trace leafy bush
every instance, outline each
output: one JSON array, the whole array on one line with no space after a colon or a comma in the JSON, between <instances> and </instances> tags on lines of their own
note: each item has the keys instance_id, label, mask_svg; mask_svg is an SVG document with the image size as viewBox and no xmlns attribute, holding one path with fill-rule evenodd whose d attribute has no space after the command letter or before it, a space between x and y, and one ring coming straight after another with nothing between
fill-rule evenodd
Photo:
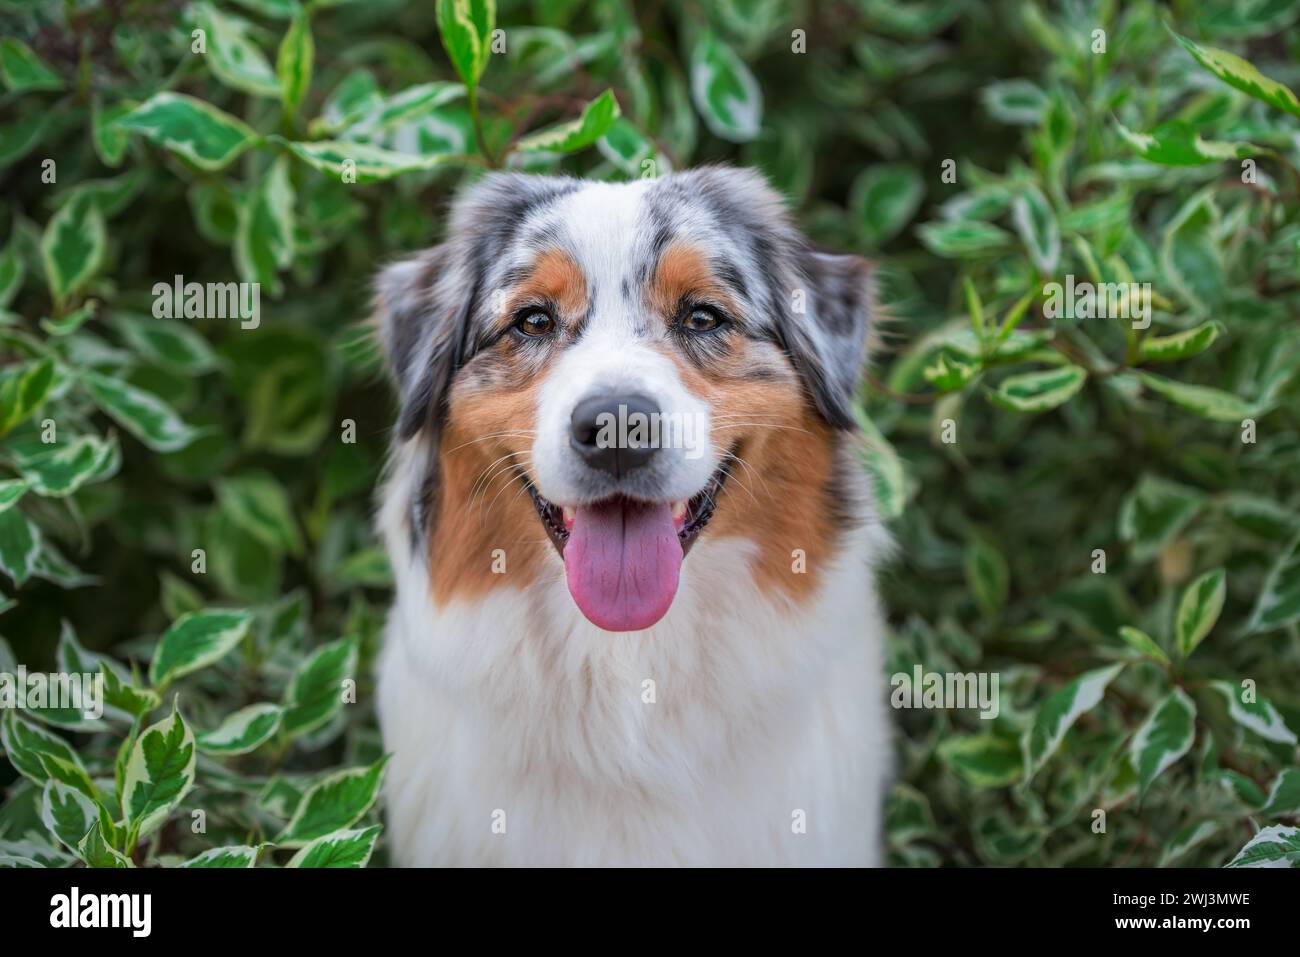
<instances>
[{"instance_id":1,"label":"leafy bush","mask_svg":"<svg viewBox=\"0 0 1300 957\"><path fill-rule=\"evenodd\" d=\"M985 722L972 711L898 711L901 775L888 810L894 864L1208 864L1300 861L1300 481L1300 326L1300 163L1296 6L1271 0L1185 4L907 2L632 4L441 2L252 1L104 3L5 3L0 57L0 173L5 185L0 253L0 567L7 579L0 666L103 674L107 707L101 719L52 708L4 711L0 731L11 772L0 819L0 861L11 864L359 865L384 859L375 802L385 763L367 700L389 575L370 529L371 496L393 414L364 317L375 264L435 240L445 199L461 180L496 165L624 180L718 159L762 167L819 243L877 257L886 320L862 403L866 467L902 546L883 583L892 621L890 674L987 672L1000 678L1001 713ZM183 283L260 283L259 309L186 319ZM159 317L178 283L178 315Z\"/></svg>"}]
</instances>

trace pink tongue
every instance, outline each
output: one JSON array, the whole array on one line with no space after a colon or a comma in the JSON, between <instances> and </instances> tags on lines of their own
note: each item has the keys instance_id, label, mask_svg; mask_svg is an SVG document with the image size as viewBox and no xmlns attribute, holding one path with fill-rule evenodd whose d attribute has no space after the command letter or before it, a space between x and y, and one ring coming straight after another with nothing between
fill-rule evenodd
<instances>
[{"instance_id":1,"label":"pink tongue","mask_svg":"<svg viewBox=\"0 0 1300 957\"><path fill-rule=\"evenodd\" d=\"M578 508L563 553L569 592L584 615L594 624L608 631L632 631L652 627L667 611L675 596L683 554L669 503L649 504L619 500Z\"/></svg>"}]
</instances>

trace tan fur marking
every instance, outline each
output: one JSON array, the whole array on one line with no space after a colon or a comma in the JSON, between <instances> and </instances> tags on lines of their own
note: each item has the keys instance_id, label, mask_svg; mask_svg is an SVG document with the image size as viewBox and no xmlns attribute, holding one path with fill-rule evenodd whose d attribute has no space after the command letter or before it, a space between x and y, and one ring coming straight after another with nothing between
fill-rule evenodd
<instances>
[{"instance_id":1,"label":"tan fur marking","mask_svg":"<svg viewBox=\"0 0 1300 957\"><path fill-rule=\"evenodd\" d=\"M649 288L649 300L653 309L665 317L665 321L672 321L682 297L691 294L714 301L734 314L738 309L727 290L712 272L703 253L695 247L680 243L674 243L666 248L661 255Z\"/></svg>"},{"instance_id":2,"label":"tan fur marking","mask_svg":"<svg viewBox=\"0 0 1300 957\"><path fill-rule=\"evenodd\" d=\"M442 432L438 500L430 538L430 587L435 603L443 605L454 599L476 599L499 587L523 588L536 581L543 572L546 551L553 548L512 465L528 466L536 420L537 384L509 375L502 380L510 386L476 387L463 380L452 387L447 423ZM504 550L506 573L493 572L495 549Z\"/></svg>"},{"instance_id":3,"label":"tan fur marking","mask_svg":"<svg viewBox=\"0 0 1300 957\"><path fill-rule=\"evenodd\" d=\"M461 375L451 389L447 421L441 436L438 501L430 535L430 586L435 602L441 605L455 599L473 600L498 587L524 588L543 573L547 551L554 549L513 466L529 467L535 427L540 379L528 365L500 346L497 353L482 356L479 361L489 362L490 376ZM571 321L585 312L588 300L585 276L570 255L552 248L537 255L528 276L512 289L506 307L507 315L530 301L546 300L553 303ZM506 573L493 572L493 551L503 549Z\"/></svg>"},{"instance_id":4,"label":"tan fur marking","mask_svg":"<svg viewBox=\"0 0 1300 957\"><path fill-rule=\"evenodd\" d=\"M585 312L588 300L585 277L577 263L565 252L555 249L548 249L539 254L533 264L531 274L512 290L506 311L511 311L528 302L541 299L552 301L566 316L577 317Z\"/></svg>"},{"instance_id":5,"label":"tan fur marking","mask_svg":"<svg viewBox=\"0 0 1300 957\"><path fill-rule=\"evenodd\" d=\"M708 404L713 419L712 438L719 451L736 446L743 463L735 463L704 536L732 536L752 539L758 546L756 579L760 587L798 602L812 598L838 538L831 482L838 441L834 431L808 406L795 373L782 361L789 374L779 379L759 381L746 378L744 370L777 365L774 346L743 339L715 371L703 372L674 351L668 352L688 389ZM804 551L806 571L797 574L792 567L796 548Z\"/></svg>"}]
</instances>

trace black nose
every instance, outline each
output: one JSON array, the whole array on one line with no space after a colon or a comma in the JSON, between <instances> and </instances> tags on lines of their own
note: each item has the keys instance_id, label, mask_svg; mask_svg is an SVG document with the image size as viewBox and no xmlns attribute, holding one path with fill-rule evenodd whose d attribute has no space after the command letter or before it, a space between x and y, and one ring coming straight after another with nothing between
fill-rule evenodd
<instances>
[{"instance_id":1,"label":"black nose","mask_svg":"<svg viewBox=\"0 0 1300 957\"><path fill-rule=\"evenodd\" d=\"M656 418L659 410L653 401L642 395L596 395L582 400L575 406L571 418L571 444L589 465L606 472L617 478L647 463L657 449L651 438L658 433Z\"/></svg>"}]
</instances>

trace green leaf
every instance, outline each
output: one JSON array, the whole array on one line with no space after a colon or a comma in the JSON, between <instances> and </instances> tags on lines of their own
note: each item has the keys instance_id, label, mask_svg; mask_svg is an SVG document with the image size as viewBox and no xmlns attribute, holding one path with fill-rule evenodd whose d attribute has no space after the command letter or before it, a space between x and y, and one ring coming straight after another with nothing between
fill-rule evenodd
<instances>
[{"instance_id":1,"label":"green leaf","mask_svg":"<svg viewBox=\"0 0 1300 957\"><path fill-rule=\"evenodd\" d=\"M1061 230L1068 233L1094 233L1109 230L1130 222L1132 201L1130 196L1125 190L1119 190L1112 194L1093 201L1075 205L1063 214L1060 221Z\"/></svg>"},{"instance_id":2,"label":"green leaf","mask_svg":"<svg viewBox=\"0 0 1300 957\"><path fill-rule=\"evenodd\" d=\"M201 169L211 171L221 170L256 141L259 136L243 122L205 102L186 95L161 91L119 120L119 126L142 134L155 143L182 156Z\"/></svg>"},{"instance_id":3,"label":"green leaf","mask_svg":"<svg viewBox=\"0 0 1300 957\"><path fill-rule=\"evenodd\" d=\"M6 307L21 288L24 276L25 268L23 261L19 254L16 242L10 242L0 254L0 309Z\"/></svg>"},{"instance_id":4,"label":"green leaf","mask_svg":"<svg viewBox=\"0 0 1300 957\"><path fill-rule=\"evenodd\" d=\"M1200 416L1215 421L1236 422L1256 416L1260 411L1255 405L1227 392L1209 387L1181 382L1150 373L1138 372L1137 376L1144 385L1179 406Z\"/></svg>"},{"instance_id":5,"label":"green leaf","mask_svg":"<svg viewBox=\"0 0 1300 957\"><path fill-rule=\"evenodd\" d=\"M104 108L97 100L94 106L92 117L92 140L94 148L101 161L107 166L117 168L121 163L130 140L130 133L117 123L139 105L135 100L125 100Z\"/></svg>"},{"instance_id":6,"label":"green leaf","mask_svg":"<svg viewBox=\"0 0 1300 957\"><path fill-rule=\"evenodd\" d=\"M1153 708L1145 721L1135 733L1128 752L1137 772L1141 791L1145 793L1155 779L1189 750L1194 740L1196 708L1190 697L1180 688L1175 688Z\"/></svg>"},{"instance_id":7,"label":"green leaf","mask_svg":"<svg viewBox=\"0 0 1300 957\"><path fill-rule=\"evenodd\" d=\"M256 846L225 846L212 848L180 864L181 868L252 868L256 866L256 862L263 845Z\"/></svg>"},{"instance_id":8,"label":"green leaf","mask_svg":"<svg viewBox=\"0 0 1300 957\"><path fill-rule=\"evenodd\" d=\"M1058 748L1070 728L1080 716L1095 707L1101 700L1106 688L1125 666L1121 663L1085 673L1050 695L1040 707L1023 740L1025 780L1030 780Z\"/></svg>"},{"instance_id":9,"label":"green leaf","mask_svg":"<svg viewBox=\"0 0 1300 957\"><path fill-rule=\"evenodd\" d=\"M160 397L127 383L95 372L86 372L81 376L97 405L120 425L151 449L160 452L173 452L188 446L201 433L185 423Z\"/></svg>"},{"instance_id":10,"label":"green leaf","mask_svg":"<svg viewBox=\"0 0 1300 957\"><path fill-rule=\"evenodd\" d=\"M49 117L44 112L0 126L0 170L24 157L41 142L50 123Z\"/></svg>"},{"instance_id":11,"label":"green leaf","mask_svg":"<svg viewBox=\"0 0 1300 957\"><path fill-rule=\"evenodd\" d=\"M377 798L388 756L367 768L352 768L333 773L309 789L298 805L292 818L276 841L278 846L299 847L353 824L369 810Z\"/></svg>"},{"instance_id":12,"label":"green leaf","mask_svg":"<svg viewBox=\"0 0 1300 957\"><path fill-rule=\"evenodd\" d=\"M160 639L150 669L150 680L155 687L162 687L179 677L215 663L235 648L244 637L252 620L252 613L241 610L205 610L184 615L170 626Z\"/></svg>"},{"instance_id":13,"label":"green leaf","mask_svg":"<svg viewBox=\"0 0 1300 957\"><path fill-rule=\"evenodd\" d=\"M1261 814L1272 817L1300 815L1300 768L1287 768L1282 771L1274 781L1270 789L1266 802L1260 811Z\"/></svg>"},{"instance_id":14,"label":"green leaf","mask_svg":"<svg viewBox=\"0 0 1300 957\"><path fill-rule=\"evenodd\" d=\"M1144 656L1163 664L1167 665L1171 663L1169 657L1150 636L1138 629L1130 626L1122 626L1119 630L1120 637L1132 648Z\"/></svg>"},{"instance_id":15,"label":"green leaf","mask_svg":"<svg viewBox=\"0 0 1300 957\"><path fill-rule=\"evenodd\" d=\"M29 483L23 479L9 479L0 481L0 512L6 511L18 502L30 487Z\"/></svg>"},{"instance_id":16,"label":"green leaf","mask_svg":"<svg viewBox=\"0 0 1300 957\"><path fill-rule=\"evenodd\" d=\"M1192 822L1180 829L1164 850L1158 865L1162 867L1168 866L1219 832L1223 826L1222 822L1208 819Z\"/></svg>"},{"instance_id":17,"label":"green leaf","mask_svg":"<svg viewBox=\"0 0 1300 957\"><path fill-rule=\"evenodd\" d=\"M1168 281L1183 300L1197 312L1204 312L1218 305L1225 296L1224 262L1221 249L1220 214L1212 192L1205 189L1189 198L1166 225L1161 245L1161 265Z\"/></svg>"},{"instance_id":18,"label":"green leaf","mask_svg":"<svg viewBox=\"0 0 1300 957\"><path fill-rule=\"evenodd\" d=\"M279 297L284 289L278 273L292 265L294 255L294 193L290 175L290 160L282 155L272 164L256 186L239 205L237 229L233 250L235 263L242 281L260 284L274 297Z\"/></svg>"},{"instance_id":19,"label":"green leaf","mask_svg":"<svg viewBox=\"0 0 1300 957\"><path fill-rule=\"evenodd\" d=\"M927 366L923 369L923 377L940 392L952 392L959 391L972 381L982 368L978 362L963 362L947 352L940 352L934 364Z\"/></svg>"},{"instance_id":20,"label":"green leaf","mask_svg":"<svg viewBox=\"0 0 1300 957\"><path fill-rule=\"evenodd\" d=\"M906 506L908 491L906 471L902 461L893 447L866 414L860 403L854 403L854 414L863 433L863 441L860 446L862 461L872 480L874 504L883 518L896 518L902 514Z\"/></svg>"},{"instance_id":21,"label":"green leaf","mask_svg":"<svg viewBox=\"0 0 1300 957\"><path fill-rule=\"evenodd\" d=\"M285 142L286 148L312 167L335 176L354 176L357 183L379 182L409 172L433 169L446 163L449 157L439 154L418 156L394 151L371 145L344 141L317 141L313 142Z\"/></svg>"},{"instance_id":22,"label":"green leaf","mask_svg":"<svg viewBox=\"0 0 1300 957\"><path fill-rule=\"evenodd\" d=\"M1024 79L1014 79L990 84L980 90L981 102L992 117L1006 124L1037 126L1041 123L1048 107L1048 97L1036 84Z\"/></svg>"},{"instance_id":23,"label":"green leaf","mask_svg":"<svg viewBox=\"0 0 1300 957\"><path fill-rule=\"evenodd\" d=\"M1210 321L1188 330L1166 336L1154 336L1146 338L1140 343L1138 356L1141 361L1175 361L1197 355L1209 347L1220 335L1223 327L1217 322Z\"/></svg>"},{"instance_id":24,"label":"green leaf","mask_svg":"<svg viewBox=\"0 0 1300 957\"><path fill-rule=\"evenodd\" d=\"M175 707L172 714L144 730L135 742L126 766L123 784L124 815L136 839L143 837L160 827L194 785L196 753L193 734Z\"/></svg>"},{"instance_id":25,"label":"green leaf","mask_svg":"<svg viewBox=\"0 0 1300 957\"><path fill-rule=\"evenodd\" d=\"M14 38L0 39L0 78L11 92L16 93L37 90L61 90L64 84L61 78L25 44Z\"/></svg>"},{"instance_id":26,"label":"green leaf","mask_svg":"<svg viewBox=\"0 0 1300 957\"><path fill-rule=\"evenodd\" d=\"M514 146L518 152L531 152L571 153L585 148L593 144L608 131L620 114L619 106L611 90L607 90L587 105L579 118L523 137Z\"/></svg>"},{"instance_id":27,"label":"green leaf","mask_svg":"<svg viewBox=\"0 0 1300 957\"><path fill-rule=\"evenodd\" d=\"M436 0L436 17L442 42L453 65L467 87L475 87L484 71L491 53L490 40L495 23L495 0Z\"/></svg>"},{"instance_id":28,"label":"green leaf","mask_svg":"<svg viewBox=\"0 0 1300 957\"><path fill-rule=\"evenodd\" d=\"M42 544L40 531L18 508L9 508L0 512L0 570L10 577L16 585L21 585L35 571Z\"/></svg>"},{"instance_id":29,"label":"green leaf","mask_svg":"<svg viewBox=\"0 0 1300 957\"><path fill-rule=\"evenodd\" d=\"M1250 840L1226 866L1231 867L1300 867L1300 828L1273 825L1263 829Z\"/></svg>"},{"instance_id":30,"label":"green leaf","mask_svg":"<svg viewBox=\"0 0 1300 957\"><path fill-rule=\"evenodd\" d=\"M1196 490L1147 474L1126 497L1120 509L1119 528L1121 539L1133 545L1133 558L1140 563L1157 556L1174 539L1198 511L1203 501L1203 495Z\"/></svg>"},{"instance_id":31,"label":"green leaf","mask_svg":"<svg viewBox=\"0 0 1300 957\"><path fill-rule=\"evenodd\" d=\"M314 57L314 42L310 27L309 8L300 7L295 12L278 50L276 72L285 116L292 116L310 89Z\"/></svg>"},{"instance_id":32,"label":"green leaf","mask_svg":"<svg viewBox=\"0 0 1300 957\"><path fill-rule=\"evenodd\" d=\"M1190 166L1233 159L1246 159L1260 152L1258 148L1244 142L1233 143L1203 139L1195 127L1184 121L1174 120L1162 124L1145 134L1133 132L1117 122L1118 133L1132 149L1145 160L1163 165Z\"/></svg>"},{"instance_id":33,"label":"green leaf","mask_svg":"<svg viewBox=\"0 0 1300 957\"><path fill-rule=\"evenodd\" d=\"M174 621L189 612L201 610L204 605L203 597L197 588L169 572L163 571L160 575L160 598L163 609L169 620Z\"/></svg>"},{"instance_id":34,"label":"green leaf","mask_svg":"<svg viewBox=\"0 0 1300 957\"><path fill-rule=\"evenodd\" d=\"M269 473L257 472L216 481L216 494L223 513L269 547L278 551L299 555L302 551L302 540L289 498L282 485Z\"/></svg>"},{"instance_id":35,"label":"green leaf","mask_svg":"<svg viewBox=\"0 0 1300 957\"><path fill-rule=\"evenodd\" d=\"M147 360L165 369L186 376L198 376L213 369L217 366L216 358L206 338L175 320L157 319L118 313L111 318L112 326L133 350Z\"/></svg>"},{"instance_id":36,"label":"green leaf","mask_svg":"<svg viewBox=\"0 0 1300 957\"><path fill-rule=\"evenodd\" d=\"M99 819L99 805L82 792L59 781L51 779L46 782L42 793L41 819L48 831L67 847L75 852L92 827L97 827Z\"/></svg>"},{"instance_id":37,"label":"green leaf","mask_svg":"<svg viewBox=\"0 0 1300 957\"><path fill-rule=\"evenodd\" d=\"M1226 593L1226 572L1221 568L1207 573L1195 580L1184 592L1178 606L1175 627L1176 646L1182 659L1186 659L1209 633L1221 613Z\"/></svg>"},{"instance_id":38,"label":"green leaf","mask_svg":"<svg viewBox=\"0 0 1300 957\"><path fill-rule=\"evenodd\" d=\"M758 137L763 113L763 96L758 82L743 60L714 33L705 30L693 47L690 59L690 89L696 108L710 130L720 138L734 143L748 142Z\"/></svg>"},{"instance_id":39,"label":"green leaf","mask_svg":"<svg viewBox=\"0 0 1300 957\"><path fill-rule=\"evenodd\" d=\"M1003 249L1010 243L1011 237L1006 231L990 223L974 220L951 220L923 224L918 229L918 234L923 244L935 254L949 258L972 258Z\"/></svg>"},{"instance_id":40,"label":"green leaf","mask_svg":"<svg viewBox=\"0 0 1300 957\"><path fill-rule=\"evenodd\" d=\"M53 777L90 797L97 798L96 791L78 755L64 739L19 717L15 710L5 709L0 713L0 739L10 764L21 774L40 787Z\"/></svg>"},{"instance_id":41,"label":"green leaf","mask_svg":"<svg viewBox=\"0 0 1300 957\"><path fill-rule=\"evenodd\" d=\"M87 434L75 438L65 444L57 444L40 454L22 460L18 468L33 490L44 497L65 497L75 492L87 483L111 477L120 462L120 451L116 437L102 439L96 435Z\"/></svg>"},{"instance_id":42,"label":"green leaf","mask_svg":"<svg viewBox=\"0 0 1300 957\"><path fill-rule=\"evenodd\" d=\"M125 869L134 867L130 859L114 848L104 835L102 822L98 819L77 846L77 854L89 867L96 868Z\"/></svg>"},{"instance_id":43,"label":"green leaf","mask_svg":"<svg viewBox=\"0 0 1300 957\"><path fill-rule=\"evenodd\" d=\"M869 244L878 247L896 236L912 219L925 196L924 184L920 174L913 166L902 164L877 164L866 170L856 178L850 193L850 207L854 214L858 227Z\"/></svg>"},{"instance_id":44,"label":"green leaf","mask_svg":"<svg viewBox=\"0 0 1300 957\"><path fill-rule=\"evenodd\" d=\"M59 338L68 336L77 331L85 322L94 317L98 309L98 301L94 299L89 299L74 311L66 314L57 320L47 319L42 319L40 325L43 331L53 338Z\"/></svg>"},{"instance_id":45,"label":"green leaf","mask_svg":"<svg viewBox=\"0 0 1300 957\"><path fill-rule=\"evenodd\" d=\"M351 554L330 571L329 576L333 583L344 587L361 585L366 587L391 588L393 584L393 577L386 550L378 546L359 550Z\"/></svg>"},{"instance_id":46,"label":"green leaf","mask_svg":"<svg viewBox=\"0 0 1300 957\"><path fill-rule=\"evenodd\" d=\"M659 162L655 145L628 120L620 117L614 121L596 145L602 156L617 167L627 176L637 178L645 176L652 167L646 164Z\"/></svg>"},{"instance_id":47,"label":"green leaf","mask_svg":"<svg viewBox=\"0 0 1300 957\"><path fill-rule=\"evenodd\" d=\"M317 839L306 845L293 856L286 866L293 868L362 868L366 866L373 852L376 841L382 829L378 824L365 829L343 830Z\"/></svg>"},{"instance_id":48,"label":"green leaf","mask_svg":"<svg viewBox=\"0 0 1300 957\"><path fill-rule=\"evenodd\" d=\"M101 663L100 670L104 676L104 705L119 709L133 718L141 718L153 711L161 703L158 695L153 690L138 688L120 678L107 663Z\"/></svg>"},{"instance_id":49,"label":"green leaf","mask_svg":"<svg viewBox=\"0 0 1300 957\"><path fill-rule=\"evenodd\" d=\"M903 783L895 783L888 799L886 809L886 828L891 845L901 846L917 838L933 835L936 827L929 801L925 794Z\"/></svg>"},{"instance_id":50,"label":"green leaf","mask_svg":"<svg viewBox=\"0 0 1300 957\"><path fill-rule=\"evenodd\" d=\"M259 703L244 708L229 716L213 731L197 734L196 739L198 749L206 754L225 755L244 754L255 750L271 738L279 728L283 713L280 706L268 703Z\"/></svg>"},{"instance_id":51,"label":"green leaf","mask_svg":"<svg viewBox=\"0 0 1300 957\"><path fill-rule=\"evenodd\" d=\"M1012 204L1012 217L1017 231L1040 275L1053 275L1060 260L1061 243L1059 229L1054 211L1045 196L1036 186L1026 185L1014 198Z\"/></svg>"},{"instance_id":52,"label":"green leaf","mask_svg":"<svg viewBox=\"0 0 1300 957\"><path fill-rule=\"evenodd\" d=\"M227 15L210 4L204 3L195 7L198 25L207 31L207 50L204 60L220 82L229 87L257 96L273 98L280 96L280 84L265 54L248 36L248 23L242 19Z\"/></svg>"},{"instance_id":53,"label":"green leaf","mask_svg":"<svg viewBox=\"0 0 1300 957\"><path fill-rule=\"evenodd\" d=\"M964 571L967 584L982 614L987 618L996 618L1005 604L1009 589L1009 572L1006 560L996 545L982 534L973 534L967 542L964 559Z\"/></svg>"},{"instance_id":54,"label":"green leaf","mask_svg":"<svg viewBox=\"0 0 1300 957\"><path fill-rule=\"evenodd\" d=\"M325 724L341 709L343 702L343 681L353 677L357 665L358 642L354 637L339 640L321 647L299 666L286 690L284 701L285 712L282 724L283 731L292 736L304 734Z\"/></svg>"},{"instance_id":55,"label":"green leaf","mask_svg":"<svg viewBox=\"0 0 1300 957\"><path fill-rule=\"evenodd\" d=\"M67 298L81 289L100 267L106 248L106 233L103 217L90 192L82 191L62 207L49 221L41 241L41 252L48 286L56 304L62 304Z\"/></svg>"},{"instance_id":56,"label":"green leaf","mask_svg":"<svg viewBox=\"0 0 1300 957\"><path fill-rule=\"evenodd\" d=\"M940 759L959 776L976 788L1000 788L1011 784L1023 776L1023 759L1021 749L1016 740L991 733L950 738L939 745L938 752Z\"/></svg>"},{"instance_id":57,"label":"green leaf","mask_svg":"<svg viewBox=\"0 0 1300 957\"><path fill-rule=\"evenodd\" d=\"M1246 633L1251 634L1278 629L1300 620L1300 537L1287 546L1269 572L1246 627Z\"/></svg>"},{"instance_id":58,"label":"green leaf","mask_svg":"<svg viewBox=\"0 0 1300 957\"><path fill-rule=\"evenodd\" d=\"M45 359L7 368L0 372L0 435L4 435L23 421L43 404L56 384L56 369L52 359Z\"/></svg>"},{"instance_id":59,"label":"green leaf","mask_svg":"<svg viewBox=\"0 0 1300 957\"><path fill-rule=\"evenodd\" d=\"M363 98L332 126L326 128L342 129L344 139L365 141L398 127L436 115L441 108L463 97L467 91L462 84L443 81L436 81L408 87L391 96L380 97L377 92Z\"/></svg>"},{"instance_id":60,"label":"green leaf","mask_svg":"<svg viewBox=\"0 0 1300 957\"><path fill-rule=\"evenodd\" d=\"M1225 83L1267 104L1296 116L1300 116L1300 102L1290 89L1260 73L1257 68L1237 55L1215 48L1201 45L1174 32L1177 39L1200 64Z\"/></svg>"},{"instance_id":61,"label":"green leaf","mask_svg":"<svg viewBox=\"0 0 1300 957\"><path fill-rule=\"evenodd\" d=\"M989 398L1000 407L1016 412L1037 413L1053 409L1067 401L1081 389L1087 377L1087 373L1083 368L1073 365L1065 365L1058 368L1015 375L1002 380L996 389L988 392Z\"/></svg>"},{"instance_id":62,"label":"green leaf","mask_svg":"<svg viewBox=\"0 0 1300 957\"><path fill-rule=\"evenodd\" d=\"M1281 715L1270 701L1250 690L1251 701L1246 699L1246 689L1240 689L1226 681L1213 681L1210 686L1223 696L1229 715L1235 723L1267 740L1281 744L1293 746L1297 744L1297 736L1286 724Z\"/></svg>"}]
</instances>

